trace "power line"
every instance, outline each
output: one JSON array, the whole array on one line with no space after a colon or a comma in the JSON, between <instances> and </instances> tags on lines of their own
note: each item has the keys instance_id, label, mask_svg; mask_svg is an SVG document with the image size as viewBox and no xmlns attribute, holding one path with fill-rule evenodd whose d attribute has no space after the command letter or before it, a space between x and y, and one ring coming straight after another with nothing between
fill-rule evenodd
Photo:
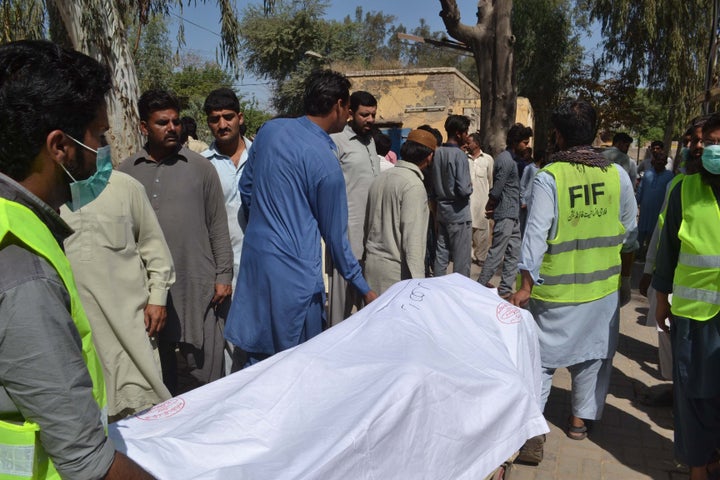
<instances>
[{"instance_id":1,"label":"power line","mask_svg":"<svg viewBox=\"0 0 720 480\"><path fill-rule=\"evenodd\" d=\"M181 20L182 21L192 25L198 28L214 35L222 39L221 35L216 32L196 23L186 19L184 17L180 16L173 12L171 12L171 15Z\"/></svg>"}]
</instances>

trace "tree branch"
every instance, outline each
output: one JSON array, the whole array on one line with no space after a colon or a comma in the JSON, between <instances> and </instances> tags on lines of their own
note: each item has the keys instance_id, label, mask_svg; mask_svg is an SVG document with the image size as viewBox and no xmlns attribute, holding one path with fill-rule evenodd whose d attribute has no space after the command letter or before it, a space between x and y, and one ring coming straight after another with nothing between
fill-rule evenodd
<instances>
[{"instance_id":1,"label":"tree branch","mask_svg":"<svg viewBox=\"0 0 720 480\"><path fill-rule=\"evenodd\" d=\"M471 26L460 23L461 18L456 0L440 0L442 10L439 14L445 25L448 34L457 40L468 45L483 39L487 30L485 25L481 25ZM478 9L483 1L479 2Z\"/></svg>"}]
</instances>

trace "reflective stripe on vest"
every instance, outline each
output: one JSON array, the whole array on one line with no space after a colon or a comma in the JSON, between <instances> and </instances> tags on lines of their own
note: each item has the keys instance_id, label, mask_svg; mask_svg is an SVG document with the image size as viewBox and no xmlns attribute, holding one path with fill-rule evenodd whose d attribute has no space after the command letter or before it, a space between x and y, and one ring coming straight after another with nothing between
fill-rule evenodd
<instances>
[{"instance_id":1,"label":"reflective stripe on vest","mask_svg":"<svg viewBox=\"0 0 720 480\"><path fill-rule=\"evenodd\" d=\"M680 242L680 251L673 281L673 299L671 310L673 314L699 321L709 320L717 315L720 311L720 208L711 187L704 183L699 174L685 176L681 186L682 220L678 234Z\"/></svg>"},{"instance_id":2,"label":"reflective stripe on vest","mask_svg":"<svg viewBox=\"0 0 720 480\"><path fill-rule=\"evenodd\" d=\"M548 249L546 253L555 254L576 250L583 250L593 248L612 247L622 242L624 235L612 235L612 236L573 240L568 241L555 244L549 244Z\"/></svg>"},{"instance_id":3,"label":"reflective stripe on vest","mask_svg":"<svg viewBox=\"0 0 720 480\"><path fill-rule=\"evenodd\" d=\"M0 243L9 235L14 236L22 245L47 261L57 272L68 292L71 303L71 316L80 336L82 347L82 355L89 372L93 385L92 394L100 409L101 421L107 427L107 411L105 386L101 365L93 344L90 326L82 306L69 263L57 242L46 225L28 208L15 202L0 198ZM56 479L60 478L52 463L48 458L38 440L39 426L31 421L20 425L10 422L0 421L0 479Z\"/></svg>"},{"instance_id":4,"label":"reflective stripe on vest","mask_svg":"<svg viewBox=\"0 0 720 480\"><path fill-rule=\"evenodd\" d=\"M558 206L557 230L555 238L547 241L548 248L543 258L539 276L543 280L533 287L532 297L544 301L567 303L587 302L599 299L617 290L619 286L620 266L620 251L625 231L620 219L620 174L613 165L604 171L599 168L561 162L557 162L546 166L543 170L555 178Z\"/></svg>"}]
</instances>

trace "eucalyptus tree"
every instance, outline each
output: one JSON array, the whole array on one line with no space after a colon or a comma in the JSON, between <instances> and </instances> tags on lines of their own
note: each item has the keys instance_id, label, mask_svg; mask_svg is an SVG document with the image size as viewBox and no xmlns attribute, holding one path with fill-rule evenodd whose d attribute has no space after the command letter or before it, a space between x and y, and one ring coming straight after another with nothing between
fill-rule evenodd
<instances>
[{"instance_id":1,"label":"eucalyptus tree","mask_svg":"<svg viewBox=\"0 0 720 480\"><path fill-rule=\"evenodd\" d=\"M514 60L517 77L518 94L528 98L533 109L535 122L533 143L536 150L545 150L547 144L550 115L554 107L562 97L567 96L569 88L574 80L573 76L582 66L584 52L579 40L577 20L574 15L574 0L514 0L512 16L512 31L516 39Z\"/></svg>"},{"instance_id":2,"label":"eucalyptus tree","mask_svg":"<svg viewBox=\"0 0 720 480\"><path fill-rule=\"evenodd\" d=\"M3 27L3 40L15 40L21 38L49 38L61 44L77 49L105 63L111 70L114 81L113 89L108 100L108 112L111 126L109 137L116 160L138 149L141 141L136 108L139 88L137 74L127 33L129 24L134 21L144 26L152 14L168 15L173 6L181 10L184 2L179 0L4 0L0 4L0 23ZM220 13L221 44L218 53L219 60L237 73L239 67L240 53L238 40L239 24L232 0L216 0ZM265 8L273 8L275 1L265 0ZM178 42L183 41L181 27Z\"/></svg>"},{"instance_id":3,"label":"eucalyptus tree","mask_svg":"<svg viewBox=\"0 0 720 480\"><path fill-rule=\"evenodd\" d=\"M590 11L591 19L601 22L604 52L601 60L604 65L615 65L619 77L630 84L647 88L647 94L666 106L667 113L665 139L667 145L673 132L680 132L686 122L700 111L698 97L702 98L711 38L715 38L717 34L713 29L713 2L709 0L666 0L662 1L608 0L578 0L578 5Z\"/></svg>"},{"instance_id":4,"label":"eucalyptus tree","mask_svg":"<svg viewBox=\"0 0 720 480\"><path fill-rule=\"evenodd\" d=\"M481 112L480 129L482 149L495 156L505 148L506 133L515 118L517 93L514 60L515 38L512 33L511 22L513 0L479 0L477 8L477 22L473 25L461 23L461 17L456 0L439 0L442 8L440 15L449 35L455 39L467 45L472 49L478 74L481 100Z\"/></svg>"}]
</instances>

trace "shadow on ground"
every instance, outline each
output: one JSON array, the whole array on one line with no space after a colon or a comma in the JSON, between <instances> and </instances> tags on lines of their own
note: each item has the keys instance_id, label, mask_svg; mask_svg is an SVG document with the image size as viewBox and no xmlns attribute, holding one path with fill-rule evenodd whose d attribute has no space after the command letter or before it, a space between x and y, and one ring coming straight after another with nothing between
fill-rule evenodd
<instances>
[{"instance_id":1,"label":"shadow on ground","mask_svg":"<svg viewBox=\"0 0 720 480\"><path fill-rule=\"evenodd\" d=\"M673 444L671 440L653 430L650 424L629 412L623 411L612 405L606 404L602 419L591 426L587 439L581 442L589 441L596 444L617 462L632 470L656 480L669 480L688 471L673 461ZM564 433L570 413L570 392L564 389L553 387L545 411L545 419ZM667 424L670 409L658 409L644 406L642 410L648 412L652 420L657 413L657 422ZM617 370L613 371L615 385L633 381ZM621 397L627 393L627 389L623 388L622 393L613 391L612 386L609 394ZM574 441L562 439L566 443ZM557 461L562 464L562 457Z\"/></svg>"}]
</instances>

